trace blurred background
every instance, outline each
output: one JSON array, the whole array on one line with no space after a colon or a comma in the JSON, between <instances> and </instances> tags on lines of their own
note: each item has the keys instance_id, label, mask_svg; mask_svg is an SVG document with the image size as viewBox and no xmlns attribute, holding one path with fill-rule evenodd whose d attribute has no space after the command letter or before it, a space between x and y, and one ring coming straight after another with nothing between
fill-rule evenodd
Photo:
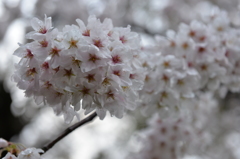
<instances>
[{"instance_id":1,"label":"blurred background","mask_svg":"<svg viewBox=\"0 0 240 159\"><path fill-rule=\"evenodd\" d=\"M64 25L71 24L76 24L75 19L79 18L86 22L89 15L94 14L102 20L105 18L112 18L114 26L125 27L130 24L133 31L140 33L142 40L142 45L151 45L154 35L159 34L165 35L166 30L171 29L176 30L180 22L188 23L193 19L197 19L197 13L203 11L198 8L205 3L212 3L229 12L233 24L239 27L240 23L238 7L239 5L239 0L213 0L205 2L198 0L98 0L4 0L0 0L0 137L4 138L8 140L23 143L26 147L30 146L41 147L55 137L69 125L65 124L62 117L56 117L51 109L47 107L35 105L33 101L24 97L24 92L18 89L11 79L11 76L14 70L14 64L20 60L12 55L14 51L18 48L18 43L26 44L25 34L32 30L30 23L33 16L43 20L45 14L52 18L54 27L62 29ZM145 124L145 118L137 111L127 115L121 120L107 116L103 122L96 118L93 123L88 124L72 133L65 138L46 154L45 158L73 159L79 157L86 159L123 159L127 154L129 149L137 149L137 145L135 140L131 138L136 130L144 128ZM81 114L82 119L85 116ZM76 122L75 119L72 124Z\"/></svg>"}]
</instances>

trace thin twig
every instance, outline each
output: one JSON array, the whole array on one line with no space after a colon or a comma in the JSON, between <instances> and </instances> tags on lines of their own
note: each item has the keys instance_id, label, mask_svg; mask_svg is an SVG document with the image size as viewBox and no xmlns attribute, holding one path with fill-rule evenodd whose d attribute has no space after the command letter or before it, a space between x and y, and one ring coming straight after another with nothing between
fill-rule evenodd
<instances>
[{"instance_id":1,"label":"thin twig","mask_svg":"<svg viewBox=\"0 0 240 159\"><path fill-rule=\"evenodd\" d=\"M132 31L133 29L133 31L147 34L150 36L154 36L153 37L158 34L159 34L161 33L156 33L152 32L148 29L145 27L138 25L134 23L127 23L130 24L131 28Z\"/></svg>"},{"instance_id":2,"label":"thin twig","mask_svg":"<svg viewBox=\"0 0 240 159\"><path fill-rule=\"evenodd\" d=\"M77 123L69 127L59 136L54 140L50 142L50 143L45 146L41 148L41 149L45 152L41 154L41 155L48 151L50 149L58 142L63 138L73 131L77 128L91 121L97 116L96 112L94 112L94 113L85 118Z\"/></svg>"}]
</instances>

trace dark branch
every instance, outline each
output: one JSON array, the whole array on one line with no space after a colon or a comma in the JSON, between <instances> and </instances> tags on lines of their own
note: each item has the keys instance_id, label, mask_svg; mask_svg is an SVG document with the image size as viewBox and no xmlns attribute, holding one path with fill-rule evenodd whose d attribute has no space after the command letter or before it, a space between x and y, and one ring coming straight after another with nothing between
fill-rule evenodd
<instances>
[{"instance_id":1,"label":"dark branch","mask_svg":"<svg viewBox=\"0 0 240 159\"><path fill-rule=\"evenodd\" d=\"M45 146L41 148L44 152L44 153L48 151L50 149L58 142L63 138L76 129L81 126L91 121L97 116L96 112L94 112L94 113L90 115L82 120L66 129L61 135L51 142ZM42 152L41 156L43 154Z\"/></svg>"},{"instance_id":2,"label":"dark branch","mask_svg":"<svg viewBox=\"0 0 240 159\"><path fill-rule=\"evenodd\" d=\"M131 27L131 31L132 30L136 32L139 32L147 34L154 37L156 35L160 33L156 33L152 32L148 29L144 27L138 25L134 23L129 23Z\"/></svg>"}]
</instances>

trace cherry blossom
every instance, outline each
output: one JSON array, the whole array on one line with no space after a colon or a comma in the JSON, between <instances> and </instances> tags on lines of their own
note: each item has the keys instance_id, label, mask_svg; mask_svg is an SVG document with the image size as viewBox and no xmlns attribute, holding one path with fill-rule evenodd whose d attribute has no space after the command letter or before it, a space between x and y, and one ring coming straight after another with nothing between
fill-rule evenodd
<instances>
[{"instance_id":1,"label":"cherry blossom","mask_svg":"<svg viewBox=\"0 0 240 159\"><path fill-rule=\"evenodd\" d=\"M5 159L16 159L18 158L14 155L8 152L6 156L2 158Z\"/></svg>"},{"instance_id":2,"label":"cherry blossom","mask_svg":"<svg viewBox=\"0 0 240 159\"><path fill-rule=\"evenodd\" d=\"M39 153L42 153L43 151L44 150L33 148L28 148L23 151L18 155L18 159L42 159L42 158Z\"/></svg>"}]
</instances>

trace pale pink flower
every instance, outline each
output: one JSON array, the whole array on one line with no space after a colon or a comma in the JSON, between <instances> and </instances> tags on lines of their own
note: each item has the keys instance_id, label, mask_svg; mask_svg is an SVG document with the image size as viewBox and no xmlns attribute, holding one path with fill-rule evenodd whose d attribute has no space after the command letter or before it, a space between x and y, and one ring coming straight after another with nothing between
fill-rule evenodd
<instances>
[{"instance_id":1,"label":"pale pink flower","mask_svg":"<svg viewBox=\"0 0 240 159\"><path fill-rule=\"evenodd\" d=\"M82 61L81 65L81 69L83 72L87 72L92 70L93 69L107 65L106 64L106 59L104 59L95 47L90 47L86 52L82 52L81 57L82 55L81 61Z\"/></svg>"},{"instance_id":2,"label":"pale pink flower","mask_svg":"<svg viewBox=\"0 0 240 159\"><path fill-rule=\"evenodd\" d=\"M17 157L9 152L8 152L6 156L1 159L17 159Z\"/></svg>"},{"instance_id":3,"label":"pale pink flower","mask_svg":"<svg viewBox=\"0 0 240 159\"><path fill-rule=\"evenodd\" d=\"M119 40L122 44L123 45L124 45L130 48L134 49L138 49L139 47L140 38L138 34L133 32L131 32L130 25L128 25L127 28L117 28L113 29L115 33L116 32L118 35L118 36L116 40Z\"/></svg>"},{"instance_id":4,"label":"pale pink flower","mask_svg":"<svg viewBox=\"0 0 240 159\"><path fill-rule=\"evenodd\" d=\"M44 151L40 149L32 148L28 148L22 151L21 152L18 157L18 159L42 159L42 158L39 153L43 153Z\"/></svg>"},{"instance_id":5,"label":"pale pink flower","mask_svg":"<svg viewBox=\"0 0 240 159\"><path fill-rule=\"evenodd\" d=\"M36 34L38 36L42 34L47 34L52 28L52 24L51 17L47 17L45 14L45 17L44 22L40 20L37 18L33 18L31 22L31 24L33 28L36 31L33 31L27 34L26 36L28 39L32 39Z\"/></svg>"},{"instance_id":6,"label":"pale pink flower","mask_svg":"<svg viewBox=\"0 0 240 159\"><path fill-rule=\"evenodd\" d=\"M8 143L5 139L1 138L0 139L0 148L3 148L8 146Z\"/></svg>"}]
</instances>

